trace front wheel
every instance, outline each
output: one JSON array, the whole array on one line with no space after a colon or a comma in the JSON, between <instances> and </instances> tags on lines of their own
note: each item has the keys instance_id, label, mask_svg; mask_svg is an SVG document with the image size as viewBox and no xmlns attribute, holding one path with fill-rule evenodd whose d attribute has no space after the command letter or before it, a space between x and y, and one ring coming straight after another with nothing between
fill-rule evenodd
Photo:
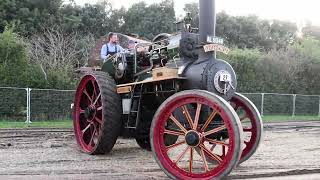
<instances>
[{"instance_id":1,"label":"front wheel","mask_svg":"<svg viewBox=\"0 0 320 180\"><path fill-rule=\"evenodd\" d=\"M241 124L238 117L232 107L226 101L214 94L206 91L196 90L189 90L177 93L167 99L158 109L154 117L152 122L150 135L151 139L151 147L156 161L168 176L175 179L219 179L227 176L230 172L237 164L241 156L242 150L243 134ZM177 136L177 141L170 145L166 145L165 140L165 135L170 135ZM185 116L175 116L179 110ZM199 149L200 154L194 153ZM214 161L208 159L213 159Z\"/></svg>"}]
</instances>

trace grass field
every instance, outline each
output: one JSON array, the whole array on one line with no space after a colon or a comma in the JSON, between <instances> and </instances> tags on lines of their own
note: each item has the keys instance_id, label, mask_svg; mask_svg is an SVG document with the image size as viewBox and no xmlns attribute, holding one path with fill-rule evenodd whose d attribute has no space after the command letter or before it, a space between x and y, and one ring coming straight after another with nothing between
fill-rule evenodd
<instances>
[{"instance_id":1,"label":"grass field","mask_svg":"<svg viewBox=\"0 0 320 180\"><path fill-rule=\"evenodd\" d=\"M16 121L0 120L0 129L9 128L72 128L72 120L60 120L40 121L34 121L30 124L27 124L23 121ZM293 116L275 115L265 116L262 118L264 122L276 122L295 121L320 121L320 117L318 116L299 116L291 117Z\"/></svg>"},{"instance_id":2,"label":"grass field","mask_svg":"<svg viewBox=\"0 0 320 180\"><path fill-rule=\"evenodd\" d=\"M34 121L30 124L27 124L23 121L6 121L0 120L0 129L9 128L72 128L72 120L60 120L52 121L54 120L46 121Z\"/></svg>"},{"instance_id":3,"label":"grass field","mask_svg":"<svg viewBox=\"0 0 320 180\"><path fill-rule=\"evenodd\" d=\"M263 116L262 118L264 122L275 122L292 121L320 121L320 117L318 116L297 116L291 117L293 116L276 115L269 115L267 116Z\"/></svg>"}]
</instances>

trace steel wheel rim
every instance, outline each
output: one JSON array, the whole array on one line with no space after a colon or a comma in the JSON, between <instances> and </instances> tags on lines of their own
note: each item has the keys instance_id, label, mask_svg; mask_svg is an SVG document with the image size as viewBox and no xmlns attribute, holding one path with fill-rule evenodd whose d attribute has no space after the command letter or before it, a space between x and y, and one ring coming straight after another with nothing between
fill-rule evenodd
<instances>
[{"instance_id":1,"label":"steel wheel rim","mask_svg":"<svg viewBox=\"0 0 320 180\"><path fill-rule=\"evenodd\" d=\"M246 104L249 102L243 102L247 99L240 94L236 94L230 101L231 105L239 116L239 117L241 124L242 122L244 135L248 135L247 136L249 140L244 140L245 145L241 156L240 163L243 162L249 158L256 151L257 147L259 144L262 132L262 122L260 118L260 114L259 113L253 105L249 104ZM245 123L250 123L249 127L248 128L248 124L243 124ZM238 111L242 109L243 110L241 113Z\"/></svg>"},{"instance_id":2,"label":"steel wheel rim","mask_svg":"<svg viewBox=\"0 0 320 180\"><path fill-rule=\"evenodd\" d=\"M102 106L100 89L96 80L94 76L90 75L85 75L87 76L83 77L79 85L75 96L74 113L74 128L76 139L82 151L89 153L93 152L96 148L100 139L102 126L103 126L103 110Z\"/></svg>"},{"instance_id":3,"label":"steel wheel rim","mask_svg":"<svg viewBox=\"0 0 320 180\"><path fill-rule=\"evenodd\" d=\"M157 123L154 127L153 138L153 150L156 155L164 168L167 170L169 169L172 173L178 176L178 178L203 178L205 179L214 177L218 177L228 166L229 161L231 161L236 150L233 145L235 143L234 130L232 126L229 118L226 112L221 108L216 103L209 100L204 97L196 95L186 95L177 97L171 101L161 110L160 115L157 119ZM174 117L171 116L173 111L178 108L183 107L183 105L191 104L193 103L197 103L197 107L201 104L200 110L202 106L207 106L213 109L222 117L225 128L227 130L229 137L228 147L225 155L221 156L215 154L210 151L210 149L208 153L208 146L204 143L209 141L207 141L207 133L206 129L201 130L206 123L202 124L202 126L198 125L196 129L194 125L196 122L197 117L198 108L197 108L195 117L192 131L196 131L205 137L200 141L199 145L195 144L194 148L188 145L179 154L178 158L175 160L169 157L168 152L172 148L176 148L176 147L186 143L187 140L183 141L179 140L174 144L169 146L165 146L164 141L163 135L169 133L168 129L165 129L165 123L170 120L173 121ZM193 156L197 153L195 153L195 148L199 148L201 153L201 157L203 161L203 170L200 170L200 173L195 173L193 170ZM179 161L182 156L186 156L189 155L189 168L185 169L179 167ZM217 166L209 168L208 164L208 160L206 163L207 156L212 156L214 154L214 159L218 162L219 157L221 159ZM184 131L181 127L182 132L178 132L179 136L186 136L184 135L192 129L185 128ZM210 130L212 132L223 126L223 125L218 127ZM212 111L205 122L207 122L213 111ZM221 143L217 140L212 142ZM189 121L188 120L189 126L192 126ZM177 126L181 126L179 125L175 122Z\"/></svg>"}]
</instances>

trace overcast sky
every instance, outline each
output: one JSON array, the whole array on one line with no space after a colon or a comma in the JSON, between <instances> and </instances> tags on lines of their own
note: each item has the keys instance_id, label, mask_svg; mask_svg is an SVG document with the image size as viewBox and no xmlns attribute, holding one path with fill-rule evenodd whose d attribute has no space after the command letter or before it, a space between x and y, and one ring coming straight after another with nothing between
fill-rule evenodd
<instances>
[{"instance_id":1,"label":"overcast sky","mask_svg":"<svg viewBox=\"0 0 320 180\"><path fill-rule=\"evenodd\" d=\"M216 7L219 12L223 10L232 15L245 15L254 14L264 19L272 19L289 20L297 23L301 25L305 21L309 20L315 25L320 25L320 0L216 0ZM123 6L127 8L133 4L139 2L143 0L110 0L114 8L119 8ZM198 0L174 0L176 13L178 17L184 14L183 9L185 3L192 2L198 2ZM82 5L86 3L95 3L100 0L75 0L77 4ZM144 0L145 2L149 3L161 2L161 0Z\"/></svg>"}]
</instances>

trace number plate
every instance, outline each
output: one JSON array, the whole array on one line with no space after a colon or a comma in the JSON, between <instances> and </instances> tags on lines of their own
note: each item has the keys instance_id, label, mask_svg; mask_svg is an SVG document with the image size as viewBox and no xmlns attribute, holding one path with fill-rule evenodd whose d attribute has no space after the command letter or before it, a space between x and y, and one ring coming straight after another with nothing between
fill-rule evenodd
<instances>
[{"instance_id":1,"label":"number plate","mask_svg":"<svg viewBox=\"0 0 320 180\"><path fill-rule=\"evenodd\" d=\"M222 38L214 36L207 36L207 42L210 43L223 45L224 44L224 40Z\"/></svg>"},{"instance_id":2,"label":"number plate","mask_svg":"<svg viewBox=\"0 0 320 180\"><path fill-rule=\"evenodd\" d=\"M220 81L227 82L231 82L231 75L228 73L221 73L220 77Z\"/></svg>"}]
</instances>

